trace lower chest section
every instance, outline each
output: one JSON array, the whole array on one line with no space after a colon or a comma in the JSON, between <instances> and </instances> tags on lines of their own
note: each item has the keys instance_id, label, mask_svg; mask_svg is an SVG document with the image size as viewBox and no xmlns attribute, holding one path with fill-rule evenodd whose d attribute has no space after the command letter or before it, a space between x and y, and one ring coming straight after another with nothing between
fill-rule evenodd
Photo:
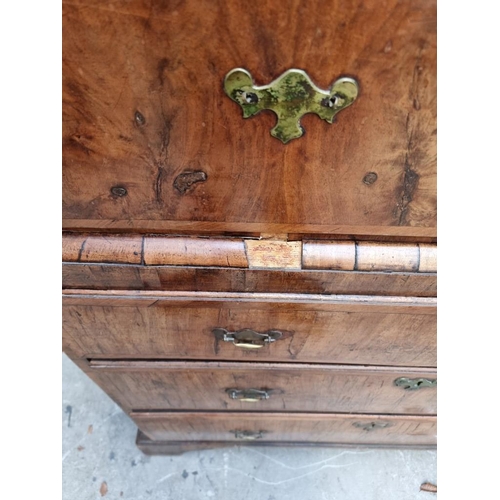
<instances>
[{"instance_id":1,"label":"lower chest section","mask_svg":"<svg viewBox=\"0 0 500 500\"><path fill-rule=\"evenodd\" d=\"M140 430L138 445L147 453L165 453L197 447L226 445L235 442L277 444L315 443L319 445L350 444L394 446L434 446L436 441L436 305L433 297L416 297L198 292L108 290L104 291L69 290L65 293L63 312L65 352L134 420Z\"/></svg>"}]
</instances>

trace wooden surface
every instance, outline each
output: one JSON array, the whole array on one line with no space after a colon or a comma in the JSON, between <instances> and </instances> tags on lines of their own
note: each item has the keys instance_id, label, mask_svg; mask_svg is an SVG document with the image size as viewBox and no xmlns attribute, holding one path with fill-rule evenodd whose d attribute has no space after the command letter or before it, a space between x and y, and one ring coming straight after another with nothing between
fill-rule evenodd
<instances>
[{"instance_id":1,"label":"wooden surface","mask_svg":"<svg viewBox=\"0 0 500 500\"><path fill-rule=\"evenodd\" d=\"M356 241L335 241L321 240L287 241L288 235L270 235L262 234L259 238L191 236L156 236L132 234L95 234L65 233L62 240L63 250L63 262L130 263L149 265L200 266L213 267L229 267L259 269L328 269L348 271L381 271L420 272L435 273L437 269L436 244L430 244Z\"/></svg>"},{"instance_id":2,"label":"wooden surface","mask_svg":"<svg viewBox=\"0 0 500 500\"><path fill-rule=\"evenodd\" d=\"M436 244L421 244L355 241L303 241L303 251L302 268L307 269L327 269L353 271L430 272L437 272Z\"/></svg>"},{"instance_id":3,"label":"wooden surface","mask_svg":"<svg viewBox=\"0 0 500 500\"><path fill-rule=\"evenodd\" d=\"M63 235L62 246L62 260L69 262L89 262L120 263L141 264L143 261L143 238L139 235L130 234L124 235L111 234L103 235L90 235L73 233Z\"/></svg>"},{"instance_id":4,"label":"wooden surface","mask_svg":"<svg viewBox=\"0 0 500 500\"><path fill-rule=\"evenodd\" d=\"M419 244L420 253L420 257L419 272L437 272L437 246L432 244L424 244Z\"/></svg>"},{"instance_id":5,"label":"wooden surface","mask_svg":"<svg viewBox=\"0 0 500 500\"><path fill-rule=\"evenodd\" d=\"M406 390L395 385L394 381L400 377L436 379L436 373L434 369L367 367L343 365L319 365L275 363L186 362L91 360L86 373L127 411L136 410L206 410L275 411L383 413L394 414L436 414L436 388L424 388L416 390ZM225 390L232 389L265 389L274 391L270 398L256 403L248 403L230 399Z\"/></svg>"},{"instance_id":6,"label":"wooden surface","mask_svg":"<svg viewBox=\"0 0 500 500\"><path fill-rule=\"evenodd\" d=\"M248 267L248 263L243 240L239 239L201 238L171 237L173 238L144 237L144 261L146 265L160 265L164 264L177 265L238 267L243 268Z\"/></svg>"},{"instance_id":7,"label":"wooden surface","mask_svg":"<svg viewBox=\"0 0 500 500\"><path fill-rule=\"evenodd\" d=\"M177 412L140 413L135 412L130 415L141 430L154 441L200 441L213 440L215 446L217 441L235 444L258 444L264 442L318 443L345 444L371 444L436 446L437 418L430 416L354 415L332 414L293 414L271 413L266 414L244 413L199 413ZM235 438L235 430L263 431L263 437L254 441L247 441ZM372 424L388 426L376 427L368 431L359 426Z\"/></svg>"},{"instance_id":8,"label":"wooden surface","mask_svg":"<svg viewBox=\"0 0 500 500\"><path fill-rule=\"evenodd\" d=\"M355 270L356 262L356 243L353 241L342 241L338 242L326 241L305 241L303 244L303 255L302 259L303 267L307 269L326 269L352 271Z\"/></svg>"},{"instance_id":9,"label":"wooden surface","mask_svg":"<svg viewBox=\"0 0 500 500\"><path fill-rule=\"evenodd\" d=\"M434 367L436 363L436 307L430 304L385 302L379 298L366 298L365 304L350 299L329 302L325 299L307 302L307 296L295 297L267 298L268 302L242 297L199 297L194 294L189 297L133 295L118 297L113 294L94 296L76 296L67 295L63 304L63 348L77 358L235 360L244 361L326 363ZM250 328L258 332L278 330L283 333L282 339L259 349L248 350L217 339L212 332L215 327L235 331Z\"/></svg>"},{"instance_id":10,"label":"wooden surface","mask_svg":"<svg viewBox=\"0 0 500 500\"><path fill-rule=\"evenodd\" d=\"M149 220L87 219L75 219L63 218L63 230L78 232L94 232L107 233L126 232L160 234L210 235L235 236L245 235L258 238L260 234L269 233L276 234L280 233L290 235L291 239L303 239L305 234L310 238L340 238L390 241L424 242L435 243L437 239L435 227L398 226L363 226L304 224L258 223L250 222L244 223L196 221Z\"/></svg>"},{"instance_id":11,"label":"wooden surface","mask_svg":"<svg viewBox=\"0 0 500 500\"><path fill-rule=\"evenodd\" d=\"M236 0L168 2L74 0L63 2L63 227L67 229L128 229L164 232L177 230L288 233L331 233L431 237L436 235L436 7L434 0L338 2L326 8L322 2L288 0L280 3L258 0L246 7ZM240 108L223 93L222 82L227 71L242 66L252 72L257 84L267 84L289 68L303 68L318 87L326 89L341 75L355 77L361 87L359 98L330 125L311 114L301 120L307 135L284 146L268 134L276 119L268 111L243 121Z\"/></svg>"},{"instance_id":12,"label":"wooden surface","mask_svg":"<svg viewBox=\"0 0 500 500\"><path fill-rule=\"evenodd\" d=\"M235 442L229 441L157 441L149 439L142 431L138 430L136 438L136 445L143 454L150 455L177 455L192 451L196 451L213 449L225 447L244 446L258 446L271 447L275 446L292 448L303 447L309 448L314 447L323 447L334 448L338 447L359 449L360 443L327 442L293 441L264 441L260 440ZM409 444L402 441L398 444L390 443L377 443L375 444L363 442L362 445L365 449L375 448L392 449L436 449L436 439L430 440L426 444L424 439L422 444Z\"/></svg>"},{"instance_id":13,"label":"wooden surface","mask_svg":"<svg viewBox=\"0 0 500 500\"><path fill-rule=\"evenodd\" d=\"M86 373L129 413L149 437L171 450L183 441L234 443L234 430L264 431L266 443L372 444L425 446L435 444L436 388L408 391L394 385L396 377L435 378L436 350L436 0L339 2L257 0L250 4L228 1L63 0L63 229L72 231L63 236L64 349ZM351 76L360 83L360 97L330 125L311 114L303 117L304 137L284 145L268 134L276 119L269 111L243 121L240 108L223 93L224 74L237 66L250 70L257 84L267 84L291 67L305 70L317 86L326 89L340 76ZM282 339L257 351L244 351L213 336L213 328L283 331ZM226 389L269 389L270 398L256 403L234 401Z\"/></svg>"},{"instance_id":14,"label":"wooden surface","mask_svg":"<svg viewBox=\"0 0 500 500\"><path fill-rule=\"evenodd\" d=\"M209 303L214 301L228 303L230 308L239 304L246 308L255 306L251 304L260 303L265 304L269 303L280 302L307 304L315 310L322 310L322 306L336 305L357 308L362 308L367 305L386 306L386 312L393 311L397 312L399 308L408 306L435 307L437 303L437 298L431 297L374 296L370 295L338 295L279 293L252 293L230 292L171 291L161 291L93 290L72 290L68 289L63 291L63 300L66 305L102 305L125 306L130 305L130 299L134 299L132 304L146 301L150 305L159 300L163 301L186 302L190 304Z\"/></svg>"},{"instance_id":15,"label":"wooden surface","mask_svg":"<svg viewBox=\"0 0 500 500\"><path fill-rule=\"evenodd\" d=\"M380 243L374 243L360 242L356 244L356 270L365 271L379 270L390 271L408 271L417 272L419 269L419 248L417 245L403 244L396 244L388 245Z\"/></svg>"},{"instance_id":16,"label":"wooden surface","mask_svg":"<svg viewBox=\"0 0 500 500\"><path fill-rule=\"evenodd\" d=\"M415 273L358 272L339 271L244 269L218 268L213 267L203 268L180 266L146 266L73 263L64 263L62 271L62 279L63 289L144 290L165 290L214 292L295 293L326 294L349 294L426 297L435 297L437 292L437 274Z\"/></svg>"},{"instance_id":17,"label":"wooden surface","mask_svg":"<svg viewBox=\"0 0 500 500\"><path fill-rule=\"evenodd\" d=\"M257 240L246 239L245 243L248 259L248 264L249 268L266 268L289 269L301 269L302 265L302 243L298 241L297 242Z\"/></svg>"}]
</instances>

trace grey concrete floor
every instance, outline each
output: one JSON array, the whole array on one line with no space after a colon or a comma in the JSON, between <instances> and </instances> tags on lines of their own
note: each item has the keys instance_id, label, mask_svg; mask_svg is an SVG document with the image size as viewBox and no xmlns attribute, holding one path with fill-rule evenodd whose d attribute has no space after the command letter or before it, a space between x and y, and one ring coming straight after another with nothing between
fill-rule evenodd
<instances>
[{"instance_id":1,"label":"grey concrete floor","mask_svg":"<svg viewBox=\"0 0 500 500\"><path fill-rule=\"evenodd\" d=\"M142 454L135 446L136 427L109 397L79 370L67 357L63 355L63 399L62 403L63 471L63 500L123 499L144 500L200 500L205 499L232 500L406 500L435 498L437 494L420 491L420 484L427 482L436 484L436 450L375 450L371 449L238 447L192 452L170 457L149 457Z\"/></svg>"}]
</instances>

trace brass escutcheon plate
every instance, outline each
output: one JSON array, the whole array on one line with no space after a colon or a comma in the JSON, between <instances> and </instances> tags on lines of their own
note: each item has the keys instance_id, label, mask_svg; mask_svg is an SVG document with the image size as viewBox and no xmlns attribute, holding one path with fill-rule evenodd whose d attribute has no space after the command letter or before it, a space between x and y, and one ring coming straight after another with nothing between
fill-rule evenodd
<instances>
[{"instance_id":1,"label":"brass escutcheon plate","mask_svg":"<svg viewBox=\"0 0 500 500\"><path fill-rule=\"evenodd\" d=\"M305 71L298 69L290 69L268 85L262 86L256 86L251 75L247 70L240 68L235 68L226 75L224 82L224 89L227 95L241 106L243 110L243 117L247 118L267 109L273 111L278 118L275 126L271 131L271 135L286 143L303 135L305 131L300 124L301 117L308 113L314 113L331 124L336 114L353 103L359 92L358 84L354 79L347 77L340 78L334 82L328 91L320 89L313 83Z\"/></svg>"}]
</instances>

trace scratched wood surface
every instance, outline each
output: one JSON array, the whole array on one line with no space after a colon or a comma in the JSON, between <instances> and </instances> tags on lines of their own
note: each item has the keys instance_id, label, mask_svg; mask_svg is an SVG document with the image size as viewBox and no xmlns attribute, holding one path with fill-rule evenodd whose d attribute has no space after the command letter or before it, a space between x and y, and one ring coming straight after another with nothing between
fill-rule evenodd
<instances>
[{"instance_id":1,"label":"scratched wood surface","mask_svg":"<svg viewBox=\"0 0 500 500\"><path fill-rule=\"evenodd\" d=\"M174 359L316 363L324 363L434 367L436 363L436 307L410 302L406 305L383 304L375 299L361 303L347 300L343 303L294 303L280 301L266 302L217 299L216 294L211 302L194 297L175 300L159 296L140 301L140 296L132 295L116 298L110 294L93 297L82 297L79 304L69 296L65 298L63 310L63 349L74 358L161 359ZM214 328L221 328L233 332L248 328L261 333L277 329L283 334L280 339L259 349L245 349L223 341L214 335Z\"/></svg>"},{"instance_id":2,"label":"scratched wood surface","mask_svg":"<svg viewBox=\"0 0 500 500\"><path fill-rule=\"evenodd\" d=\"M236 0L213 1L73 0L63 2L63 212L65 228L167 231L178 230L364 234L425 237L436 237L436 6L434 0L339 2L257 0L248 5ZM259 84L267 84L289 68L303 68L318 86L327 89L338 76L352 76L360 82L360 95L355 103L339 114L332 126L310 114L302 119L306 135L285 145L268 134L276 119L270 111L243 121L240 108L224 94L222 84L225 73L236 67L246 67Z\"/></svg>"},{"instance_id":3,"label":"scratched wood surface","mask_svg":"<svg viewBox=\"0 0 500 500\"><path fill-rule=\"evenodd\" d=\"M144 361L90 360L89 367L85 372L115 401L126 411L139 410L198 410L281 411L373 413L432 415L436 413L436 387L427 387L410 391L394 384L395 380L402 377L413 379L436 379L436 370L428 368L390 367L367 367L355 365L327 365L253 362ZM226 389L253 389L270 391L270 398L254 403L249 403L229 398Z\"/></svg>"},{"instance_id":4,"label":"scratched wood surface","mask_svg":"<svg viewBox=\"0 0 500 500\"><path fill-rule=\"evenodd\" d=\"M277 413L260 414L250 413L198 413L182 412L170 413L166 412L150 413L133 412L131 417L145 434L155 441L198 441L209 440L245 444L245 440L239 439L234 435L236 430L262 433L262 437L252 443L265 441L279 441L316 443L320 442L340 444L359 444L426 445L431 446L436 444L436 435L437 429L436 418L432 416L353 415L333 414L304 414L300 415ZM215 442L208 447L214 447Z\"/></svg>"},{"instance_id":5,"label":"scratched wood surface","mask_svg":"<svg viewBox=\"0 0 500 500\"><path fill-rule=\"evenodd\" d=\"M435 297L437 293L437 278L435 273L361 272L326 270L293 270L244 269L186 266L147 266L110 264L63 263L62 278L63 289L126 290L159 290L215 292L296 293L319 294L351 294L397 296Z\"/></svg>"}]
</instances>

